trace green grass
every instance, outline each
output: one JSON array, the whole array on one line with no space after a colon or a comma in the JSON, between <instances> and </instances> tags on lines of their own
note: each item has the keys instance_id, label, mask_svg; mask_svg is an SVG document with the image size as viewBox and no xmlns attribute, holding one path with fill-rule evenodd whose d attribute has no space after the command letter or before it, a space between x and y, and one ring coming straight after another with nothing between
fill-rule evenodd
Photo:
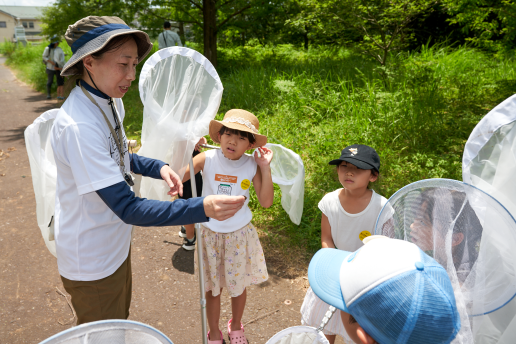
<instances>
[{"instance_id":1,"label":"green grass","mask_svg":"<svg viewBox=\"0 0 516 344\"><path fill-rule=\"evenodd\" d=\"M419 51L392 56L392 65L386 69L380 68L372 61L345 49L321 47L305 51L289 45L273 47L244 47L220 49L218 71L225 89L218 117L231 108L243 108L256 114L260 120L260 131L268 136L269 142L282 144L296 152L303 158L306 170L304 215L300 226L293 225L281 207L279 189L276 193L274 205L268 209L262 209L252 202L255 223L264 233L270 242L279 242L284 249L300 252L308 257L320 247L320 212L316 206L324 194L340 187L335 171L327 162L339 156L342 148L353 143L367 144L375 148L381 157L381 178L373 187L387 198L404 185L426 178L448 178L461 180L461 163L463 147L472 129L488 111L516 91L516 62L513 58L492 56L468 47L449 48L445 46L422 47ZM43 90L46 75L40 59L44 46L16 50L9 60L39 90ZM136 81L124 98L126 113L125 125L129 138L140 138L143 110Z\"/></svg>"}]
</instances>

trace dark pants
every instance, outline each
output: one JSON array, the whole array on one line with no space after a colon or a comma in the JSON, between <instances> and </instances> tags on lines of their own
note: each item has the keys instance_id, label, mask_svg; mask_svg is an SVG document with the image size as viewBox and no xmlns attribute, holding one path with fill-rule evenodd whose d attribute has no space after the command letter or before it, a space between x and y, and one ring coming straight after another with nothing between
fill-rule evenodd
<instances>
[{"instance_id":1,"label":"dark pants","mask_svg":"<svg viewBox=\"0 0 516 344\"><path fill-rule=\"evenodd\" d=\"M50 95L51 93L51 87L53 83L54 75L56 76L57 84L59 86L63 86L64 84L64 79L60 74L61 71L56 70L52 70L46 69L47 77L47 85L46 83L47 89L47 94Z\"/></svg>"},{"instance_id":2,"label":"dark pants","mask_svg":"<svg viewBox=\"0 0 516 344\"><path fill-rule=\"evenodd\" d=\"M193 197L201 197L202 196L203 180L201 173L200 172L195 175L195 179L197 194L196 196L193 196L192 192L191 181L191 180L186 181L188 182L183 183L183 196L179 196L179 198L184 199L189 199ZM199 152L194 150L192 157L193 156L194 157L199 154L201 153Z\"/></svg>"},{"instance_id":3,"label":"dark pants","mask_svg":"<svg viewBox=\"0 0 516 344\"><path fill-rule=\"evenodd\" d=\"M61 276L62 281L65 289L71 296L71 301L77 315L77 325L100 320L115 319L127 319L129 315L129 311L131 300L132 287L131 254L129 250L129 255L122 265L111 275L105 278L94 281L77 281L69 280Z\"/></svg>"}]
</instances>

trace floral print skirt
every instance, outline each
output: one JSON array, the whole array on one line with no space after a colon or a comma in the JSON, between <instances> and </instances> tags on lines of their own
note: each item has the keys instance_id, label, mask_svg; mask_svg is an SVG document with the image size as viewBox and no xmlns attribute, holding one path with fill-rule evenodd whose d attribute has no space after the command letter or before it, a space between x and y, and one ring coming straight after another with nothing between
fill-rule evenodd
<instances>
[{"instance_id":1,"label":"floral print skirt","mask_svg":"<svg viewBox=\"0 0 516 344\"><path fill-rule=\"evenodd\" d=\"M255 227L250 223L240 229L229 233L221 233L215 232L201 225L201 229L203 244L203 253L205 284L205 292L212 291L213 296L219 295L222 287L227 289L231 297L236 297L241 295L247 286L261 283L269 279L262 247Z\"/></svg>"}]
</instances>

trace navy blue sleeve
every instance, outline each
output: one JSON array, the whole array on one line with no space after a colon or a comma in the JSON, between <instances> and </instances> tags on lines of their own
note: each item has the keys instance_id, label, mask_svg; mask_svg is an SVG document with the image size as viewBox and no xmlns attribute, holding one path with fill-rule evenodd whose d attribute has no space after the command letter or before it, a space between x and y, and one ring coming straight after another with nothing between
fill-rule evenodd
<instances>
[{"instance_id":1,"label":"navy blue sleeve","mask_svg":"<svg viewBox=\"0 0 516 344\"><path fill-rule=\"evenodd\" d=\"M99 196L112 211L125 223L140 226L163 226L182 225L206 222L210 219L205 216L203 203L204 197L192 198L187 200L179 199L172 202L165 202L136 197L134 193L124 181L96 191Z\"/></svg>"},{"instance_id":2,"label":"navy blue sleeve","mask_svg":"<svg viewBox=\"0 0 516 344\"><path fill-rule=\"evenodd\" d=\"M131 171L136 174L140 174L144 176L149 177L156 179L162 179L160 172L161 169L166 163L162 161L141 156L134 153L130 154L131 167Z\"/></svg>"}]
</instances>

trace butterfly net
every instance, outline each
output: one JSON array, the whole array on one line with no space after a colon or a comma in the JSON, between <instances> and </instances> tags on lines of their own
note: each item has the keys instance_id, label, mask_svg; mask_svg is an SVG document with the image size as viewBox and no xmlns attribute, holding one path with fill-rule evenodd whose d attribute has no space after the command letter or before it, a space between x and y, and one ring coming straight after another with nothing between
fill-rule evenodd
<instances>
[{"instance_id":1,"label":"butterfly net","mask_svg":"<svg viewBox=\"0 0 516 344\"><path fill-rule=\"evenodd\" d=\"M294 326L286 329L278 333L269 340L266 344L330 344L326 338L322 332L313 327L305 326Z\"/></svg>"},{"instance_id":2,"label":"butterfly net","mask_svg":"<svg viewBox=\"0 0 516 344\"><path fill-rule=\"evenodd\" d=\"M147 157L164 161L182 178L192 155L195 145L201 137L209 134L209 123L215 116L219 107L223 91L223 87L219 77L211 63L201 54L191 49L180 47L172 47L160 50L151 56L146 62L140 75L139 85L140 95L144 108L141 142L141 147L138 154ZM144 177L141 183L140 192L142 197L150 198L164 201L170 198L167 194L169 188L164 181Z\"/></svg>"},{"instance_id":3,"label":"butterfly net","mask_svg":"<svg viewBox=\"0 0 516 344\"><path fill-rule=\"evenodd\" d=\"M486 115L477 125L472 132L464 148L463 163L463 181L473 185L487 192L501 202L513 216L516 216L516 184L513 180L516 169L516 94L497 106Z\"/></svg>"},{"instance_id":4,"label":"butterfly net","mask_svg":"<svg viewBox=\"0 0 516 344\"><path fill-rule=\"evenodd\" d=\"M282 195L281 202L282 206L289 215L292 222L298 225L300 224L303 211L304 195L304 180L305 172L303 162L298 154L289 149L277 144L267 144L266 147L272 150L274 154L271 164L271 172L273 182L279 185Z\"/></svg>"},{"instance_id":5,"label":"butterfly net","mask_svg":"<svg viewBox=\"0 0 516 344\"><path fill-rule=\"evenodd\" d=\"M404 187L391 197L380 213L375 230L375 234L410 241L418 246L446 269L454 289L457 306L461 317L461 328L453 343L513 343L516 330L516 305L514 298L516 291L516 222L507 210L494 198L476 187L458 181L443 179L431 179L417 182Z\"/></svg>"},{"instance_id":6,"label":"butterfly net","mask_svg":"<svg viewBox=\"0 0 516 344\"><path fill-rule=\"evenodd\" d=\"M51 253L56 257L56 249L53 230L53 218L55 207L55 198L56 190L57 170L51 145L50 140L51 129L59 109L53 109L44 113L25 129L24 134L31 172L36 202L36 208L37 222L42 234L45 244Z\"/></svg>"},{"instance_id":7,"label":"butterfly net","mask_svg":"<svg viewBox=\"0 0 516 344\"><path fill-rule=\"evenodd\" d=\"M162 333L153 327L137 322L125 320L105 320L85 324L66 330L43 341L39 344L173 344L173 342Z\"/></svg>"},{"instance_id":8,"label":"butterfly net","mask_svg":"<svg viewBox=\"0 0 516 344\"><path fill-rule=\"evenodd\" d=\"M298 326L290 327L279 332L269 339L266 344L329 344L329 342L323 334L323 330L336 311L336 307L330 306L324 316L321 320L321 324L319 328L307 326Z\"/></svg>"}]
</instances>

